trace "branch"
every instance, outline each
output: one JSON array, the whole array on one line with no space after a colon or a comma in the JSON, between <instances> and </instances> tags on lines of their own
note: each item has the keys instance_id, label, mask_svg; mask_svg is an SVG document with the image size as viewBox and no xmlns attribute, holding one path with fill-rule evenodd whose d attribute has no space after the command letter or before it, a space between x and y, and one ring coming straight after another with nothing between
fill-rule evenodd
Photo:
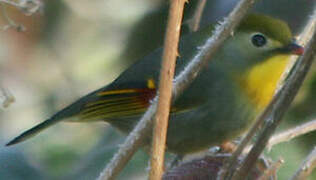
<instances>
[{"instance_id":1,"label":"branch","mask_svg":"<svg viewBox=\"0 0 316 180\"><path fill-rule=\"evenodd\" d=\"M315 131L316 129L316 119L311 121L295 127L285 131L277 134L273 136L272 137L269 141L267 145L267 149L270 150L272 147L273 146L282 142L290 141L292 139L298 136L303 135L312 131Z\"/></svg>"},{"instance_id":2,"label":"branch","mask_svg":"<svg viewBox=\"0 0 316 180\"><path fill-rule=\"evenodd\" d=\"M200 23L201 18L206 4L206 0L199 0L199 1L193 15L192 19L190 19L189 24L188 24L191 31L191 32L195 32L199 29Z\"/></svg>"},{"instance_id":3,"label":"branch","mask_svg":"<svg viewBox=\"0 0 316 180\"><path fill-rule=\"evenodd\" d=\"M301 165L300 167L291 179L292 180L303 180L307 179L307 177L311 174L313 170L316 166L316 147L314 147L314 148Z\"/></svg>"},{"instance_id":4,"label":"branch","mask_svg":"<svg viewBox=\"0 0 316 180\"><path fill-rule=\"evenodd\" d=\"M272 164L269 168L265 170L261 177L260 176L258 180L267 180L272 179L270 178L274 176L275 177L277 172L280 168L280 167L284 162L285 161L281 158L280 157L277 161Z\"/></svg>"},{"instance_id":5,"label":"branch","mask_svg":"<svg viewBox=\"0 0 316 180\"><path fill-rule=\"evenodd\" d=\"M204 45L202 45L199 52L191 61L186 67L175 79L175 83L173 87L173 99L177 97L194 79L215 53L216 51L231 34L235 28L246 14L247 10L252 6L255 0L241 0L227 18L222 22L220 26L216 26L216 29L213 36L207 39ZM152 103L141 119L137 124L133 130L129 135L119 150L114 156L110 162L105 168L100 175L98 179L100 180L105 179L114 179L119 173L132 156L136 151L142 144L143 139L147 136L151 129L152 122L151 120L153 116L156 112L157 106L157 96L153 99Z\"/></svg>"},{"instance_id":6,"label":"branch","mask_svg":"<svg viewBox=\"0 0 316 180\"><path fill-rule=\"evenodd\" d=\"M275 96L272 101L263 113L259 118L257 122L260 121L265 123L262 133L259 136L254 146L243 162L240 169L236 173L233 179L242 179L247 176L248 172L256 161L266 146L267 143L277 127L281 121L284 114L297 93L315 57L316 47L316 9L313 15L306 26L304 32L311 32L306 35L305 33L304 38L301 37L299 41L301 44L305 44L302 42L309 42L306 48L304 55L299 58L294 67L292 73L290 73L288 80L284 84L281 89Z\"/></svg>"},{"instance_id":7,"label":"branch","mask_svg":"<svg viewBox=\"0 0 316 180\"><path fill-rule=\"evenodd\" d=\"M270 151L273 146L283 142L286 142L292 140L292 139L297 137L308 133L316 130L316 119L311 121L310 121L301 125L295 126L297 127L291 128L289 129L272 136L269 141L267 145L267 150ZM243 153L247 153L252 149L253 145L249 145L244 149Z\"/></svg>"},{"instance_id":8,"label":"branch","mask_svg":"<svg viewBox=\"0 0 316 180\"><path fill-rule=\"evenodd\" d=\"M169 11L167 30L165 39L164 46L160 76L159 87L159 95L157 111L155 118L152 147L152 152L150 164L149 180L160 180L162 176L163 172L164 164L164 157L166 141L167 133L168 122L171 104L172 90L172 84L174 76L175 70L176 59L178 54L178 45L183 14L184 5L187 0L171 0L171 5Z\"/></svg>"}]
</instances>

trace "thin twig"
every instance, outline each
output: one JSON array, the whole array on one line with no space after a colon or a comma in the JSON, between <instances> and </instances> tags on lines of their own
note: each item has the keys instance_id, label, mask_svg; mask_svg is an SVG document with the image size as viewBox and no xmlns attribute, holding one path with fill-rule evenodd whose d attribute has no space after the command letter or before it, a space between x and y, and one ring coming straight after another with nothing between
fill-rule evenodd
<instances>
[{"instance_id":1,"label":"thin twig","mask_svg":"<svg viewBox=\"0 0 316 180\"><path fill-rule=\"evenodd\" d=\"M276 174L276 173L284 162L283 158L279 158L277 161L272 164L269 168L265 170L263 174L257 179L260 180L268 180L272 177L270 176L275 176Z\"/></svg>"},{"instance_id":2,"label":"thin twig","mask_svg":"<svg viewBox=\"0 0 316 180\"><path fill-rule=\"evenodd\" d=\"M214 34L206 40L205 44L200 47L200 50L194 58L190 62L183 71L178 74L175 78L175 82L173 88L173 100L180 94L185 90L194 79L215 53L216 51L231 34L235 28L246 14L248 10L253 4L255 0L241 0L234 9L224 21L218 26L216 26ZM142 144L144 138L147 136L151 129L152 125L152 118L156 112L157 106L157 95L152 102L150 106L143 116L121 146L118 152L114 156L110 162L105 168L100 175L98 179L103 180L114 179L119 173L137 150Z\"/></svg>"},{"instance_id":3,"label":"thin twig","mask_svg":"<svg viewBox=\"0 0 316 180\"><path fill-rule=\"evenodd\" d=\"M152 152L150 164L149 180L160 180L162 176L163 172L164 164L164 157L166 142L168 122L170 110L172 93L172 89L173 81L175 70L176 59L178 55L178 45L180 34L181 25L183 14L184 5L187 0L171 0L171 4L169 9L169 13L167 29L164 44L164 48L163 52L161 69L160 73L159 90L159 94L157 112L155 118L152 147Z\"/></svg>"},{"instance_id":4,"label":"thin twig","mask_svg":"<svg viewBox=\"0 0 316 180\"><path fill-rule=\"evenodd\" d=\"M267 145L267 150L270 151L273 146L278 144L292 140L292 139L297 137L311 132L316 130L316 119L311 121L310 121L301 125L299 125L284 131L272 136L269 141ZM249 145L244 149L243 153L247 153L250 151L253 146L254 145Z\"/></svg>"},{"instance_id":5,"label":"thin twig","mask_svg":"<svg viewBox=\"0 0 316 180\"><path fill-rule=\"evenodd\" d=\"M206 0L198 0L198 3L193 15L188 24L189 28L190 28L191 32L194 32L198 30L199 28L202 15L205 8L206 2Z\"/></svg>"},{"instance_id":6,"label":"thin twig","mask_svg":"<svg viewBox=\"0 0 316 180\"><path fill-rule=\"evenodd\" d=\"M292 139L296 137L316 130L316 119L314 120L313 120L303 124L290 129L283 132L281 132L273 136L272 137L269 141L267 147L267 148L269 151L272 147L273 146L282 142L290 141Z\"/></svg>"},{"instance_id":7,"label":"thin twig","mask_svg":"<svg viewBox=\"0 0 316 180\"><path fill-rule=\"evenodd\" d=\"M308 41L313 33L314 28L304 28L300 34L296 39L298 39L301 46L305 47L307 45ZM288 64L286 69L282 76L280 82L282 83L279 83L277 88L277 92L281 89L285 82L284 80L286 79L296 62L297 58L298 57L292 56L289 61L290 63ZM312 26L312 22L310 25Z\"/></svg>"},{"instance_id":8,"label":"thin twig","mask_svg":"<svg viewBox=\"0 0 316 180\"><path fill-rule=\"evenodd\" d=\"M313 15L310 19L308 23L304 28L311 29L313 33L309 35L307 39L300 38L299 42L309 42L307 46L304 54L299 59L295 65L293 69L293 73L290 73L289 77L282 88L276 95L264 113L267 113L267 116L263 116L265 124L262 132L259 136L254 146L241 165L240 169L236 173L233 177L234 180L244 179L247 175L249 171L256 161L266 146L268 141L281 121L284 114L293 100L299 89L315 57L316 47L316 9Z\"/></svg>"},{"instance_id":9,"label":"thin twig","mask_svg":"<svg viewBox=\"0 0 316 180\"><path fill-rule=\"evenodd\" d=\"M292 180L306 180L308 176L312 173L313 170L316 166L316 147L314 147L314 148L311 152L306 158L303 162L300 167L297 171L293 176L291 179Z\"/></svg>"}]
</instances>

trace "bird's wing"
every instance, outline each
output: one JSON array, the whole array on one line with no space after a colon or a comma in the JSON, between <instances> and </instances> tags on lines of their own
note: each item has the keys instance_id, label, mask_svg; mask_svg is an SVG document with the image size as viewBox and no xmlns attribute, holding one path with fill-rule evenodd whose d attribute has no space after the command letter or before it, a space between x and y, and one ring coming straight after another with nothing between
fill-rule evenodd
<instances>
[{"instance_id":1,"label":"bird's wing","mask_svg":"<svg viewBox=\"0 0 316 180\"><path fill-rule=\"evenodd\" d=\"M101 91L96 94L99 98L95 101L86 103L85 105L79 114L80 121L89 120L87 121L95 120L124 117L129 116L138 115L144 112L149 105L151 99L155 96L156 92L156 88L151 88L145 87L147 88L139 88L123 89L109 90Z\"/></svg>"},{"instance_id":2,"label":"bird's wing","mask_svg":"<svg viewBox=\"0 0 316 180\"><path fill-rule=\"evenodd\" d=\"M146 111L149 106L151 101L155 96L157 90L153 78L148 80L141 83L131 83L133 87L137 84L139 84L135 86L139 88L123 88L121 87L129 87L124 85L114 88L116 89L108 88L95 92L94 95L98 97L96 100L85 103L85 104L78 114L79 121L90 121L97 120L114 119L124 117L136 116L140 115ZM171 113L174 113L186 111L192 108L192 104L188 106L181 105L171 106ZM142 83L142 86L138 85Z\"/></svg>"}]
</instances>

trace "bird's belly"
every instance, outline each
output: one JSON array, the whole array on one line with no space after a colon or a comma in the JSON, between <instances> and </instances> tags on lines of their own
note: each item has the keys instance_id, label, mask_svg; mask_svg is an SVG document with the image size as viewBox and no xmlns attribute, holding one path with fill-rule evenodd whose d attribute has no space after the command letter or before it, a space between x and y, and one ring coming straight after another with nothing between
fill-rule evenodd
<instances>
[{"instance_id":1,"label":"bird's belly","mask_svg":"<svg viewBox=\"0 0 316 180\"><path fill-rule=\"evenodd\" d=\"M254 113L246 106L241 106L235 109L227 108L206 110L202 108L191 112L187 112L174 115L170 118L168 130L167 141L167 147L168 151L173 152L177 154L184 154L193 153L199 151L204 150L214 145L219 145L226 141L232 140L236 138L242 134L251 124L254 117Z\"/></svg>"}]
</instances>

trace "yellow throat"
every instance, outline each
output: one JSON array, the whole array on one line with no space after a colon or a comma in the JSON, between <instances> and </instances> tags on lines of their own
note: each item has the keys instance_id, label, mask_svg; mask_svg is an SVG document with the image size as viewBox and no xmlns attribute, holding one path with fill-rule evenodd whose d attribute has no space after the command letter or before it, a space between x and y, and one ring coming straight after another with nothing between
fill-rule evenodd
<instances>
[{"instance_id":1,"label":"yellow throat","mask_svg":"<svg viewBox=\"0 0 316 180\"><path fill-rule=\"evenodd\" d=\"M250 100L256 108L259 111L266 107L274 95L279 82L281 79L282 75L285 70L290 58L290 55L278 55L270 58L263 63L257 65L248 71L247 71L238 79L242 89L250 99Z\"/></svg>"}]
</instances>

